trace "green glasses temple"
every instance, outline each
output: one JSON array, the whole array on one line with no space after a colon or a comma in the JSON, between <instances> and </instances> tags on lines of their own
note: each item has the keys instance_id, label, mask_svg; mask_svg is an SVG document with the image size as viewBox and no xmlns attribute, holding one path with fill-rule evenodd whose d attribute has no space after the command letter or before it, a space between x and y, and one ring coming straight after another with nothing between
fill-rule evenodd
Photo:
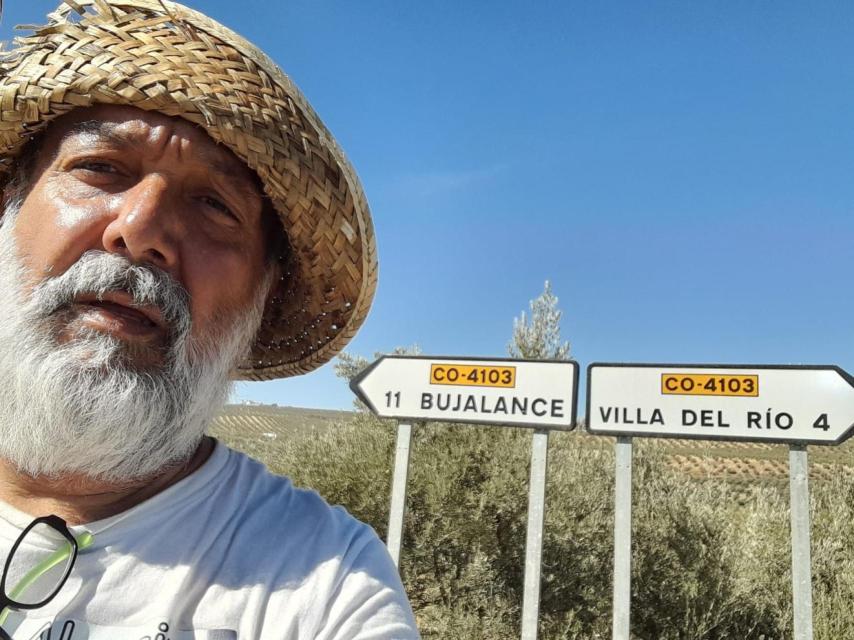
<instances>
[{"instance_id":1,"label":"green glasses temple","mask_svg":"<svg viewBox=\"0 0 854 640\"><path fill-rule=\"evenodd\" d=\"M71 544L66 543L62 548L58 549L49 556L33 567L14 587L8 595L10 598L15 599L22 594L40 577L54 567L65 561L70 554L73 548ZM77 543L78 551L84 550L93 544L94 540L94 536L89 532L85 532L74 538ZM4 624L10 611L10 607L6 607L0 614L0 625Z\"/></svg>"}]
</instances>

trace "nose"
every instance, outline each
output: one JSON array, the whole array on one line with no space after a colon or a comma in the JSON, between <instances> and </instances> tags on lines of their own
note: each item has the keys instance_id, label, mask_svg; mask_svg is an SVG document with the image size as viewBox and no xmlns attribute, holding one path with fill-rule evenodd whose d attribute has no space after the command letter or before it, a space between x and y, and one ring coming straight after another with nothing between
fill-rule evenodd
<instances>
[{"instance_id":1,"label":"nose","mask_svg":"<svg viewBox=\"0 0 854 640\"><path fill-rule=\"evenodd\" d=\"M133 262L151 264L169 272L175 271L178 255L176 233L177 208L166 178L151 173L122 193L114 195L111 205L112 217L103 232L102 240L105 251L123 255Z\"/></svg>"}]
</instances>

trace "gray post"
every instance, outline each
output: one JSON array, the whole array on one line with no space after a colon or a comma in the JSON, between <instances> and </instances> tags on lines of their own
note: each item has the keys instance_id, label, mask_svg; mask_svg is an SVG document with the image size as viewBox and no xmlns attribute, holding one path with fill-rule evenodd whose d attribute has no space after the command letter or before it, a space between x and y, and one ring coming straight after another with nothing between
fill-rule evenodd
<instances>
[{"instance_id":1,"label":"gray post","mask_svg":"<svg viewBox=\"0 0 854 640\"><path fill-rule=\"evenodd\" d=\"M614 552L613 601L613 623L612 630L613 640L630 640L631 559L631 518L632 496L632 439L628 437L618 437L615 446L615 507Z\"/></svg>"},{"instance_id":2,"label":"gray post","mask_svg":"<svg viewBox=\"0 0 854 640\"><path fill-rule=\"evenodd\" d=\"M407 423L399 423L398 428L395 460L388 527L387 546L390 554L396 566L399 565L405 507L406 491L410 454L410 448L412 425Z\"/></svg>"},{"instance_id":3,"label":"gray post","mask_svg":"<svg viewBox=\"0 0 854 640\"><path fill-rule=\"evenodd\" d=\"M530 472L524 584L521 640L537 640L540 594L543 536L549 431L545 430L535 430L532 439L531 465Z\"/></svg>"},{"instance_id":4,"label":"gray post","mask_svg":"<svg viewBox=\"0 0 854 640\"><path fill-rule=\"evenodd\" d=\"M811 566L810 531L810 511L808 481L808 453L805 445L791 445L789 452L791 536L792 558L792 586L794 621L794 640L813 640Z\"/></svg>"}]
</instances>

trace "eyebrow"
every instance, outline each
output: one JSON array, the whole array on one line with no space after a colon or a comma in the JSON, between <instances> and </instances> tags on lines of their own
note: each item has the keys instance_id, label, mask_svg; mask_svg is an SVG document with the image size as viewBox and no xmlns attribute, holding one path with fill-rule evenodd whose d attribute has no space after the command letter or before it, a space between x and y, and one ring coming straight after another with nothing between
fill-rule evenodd
<instances>
[{"instance_id":1,"label":"eyebrow","mask_svg":"<svg viewBox=\"0 0 854 640\"><path fill-rule=\"evenodd\" d=\"M262 201L262 207L266 197L260 179L252 170L246 167L251 177L245 178L236 174L234 163L220 153L210 153L202 151L202 159L204 163L210 170L226 180L245 197L254 197ZM60 145L71 137L85 135L96 135L103 140L116 147L141 149L143 145L136 137L121 132L116 124L97 120L85 120L74 124L65 132L60 141Z\"/></svg>"},{"instance_id":2,"label":"eyebrow","mask_svg":"<svg viewBox=\"0 0 854 640\"><path fill-rule=\"evenodd\" d=\"M67 139L88 134L97 136L113 145L123 147L134 147L141 148L141 144L131 136L121 134L115 124L105 122L96 120L87 120L72 124L63 135L60 141L60 147Z\"/></svg>"}]
</instances>

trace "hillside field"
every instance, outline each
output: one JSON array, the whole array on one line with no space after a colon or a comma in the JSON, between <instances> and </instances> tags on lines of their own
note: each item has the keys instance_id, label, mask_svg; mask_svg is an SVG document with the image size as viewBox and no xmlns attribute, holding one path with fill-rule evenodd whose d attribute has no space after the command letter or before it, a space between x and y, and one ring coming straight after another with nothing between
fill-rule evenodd
<instances>
[{"instance_id":1,"label":"hillside field","mask_svg":"<svg viewBox=\"0 0 854 640\"><path fill-rule=\"evenodd\" d=\"M761 443L710 441L680 439L656 439L645 444L661 450L671 468L694 479L714 478L739 483L761 482L784 483L788 481L788 450L786 446ZM278 443L285 439L303 439L322 434L353 418L354 412L260 405L228 405L217 419L211 431L212 435L237 448L252 452L273 455ZM812 481L825 481L840 475L854 476L854 438L838 446L813 446L809 448L810 476ZM597 449L612 447L614 438L589 434L580 429L568 434L556 433L554 438L569 437L578 438L578 444Z\"/></svg>"}]
</instances>

